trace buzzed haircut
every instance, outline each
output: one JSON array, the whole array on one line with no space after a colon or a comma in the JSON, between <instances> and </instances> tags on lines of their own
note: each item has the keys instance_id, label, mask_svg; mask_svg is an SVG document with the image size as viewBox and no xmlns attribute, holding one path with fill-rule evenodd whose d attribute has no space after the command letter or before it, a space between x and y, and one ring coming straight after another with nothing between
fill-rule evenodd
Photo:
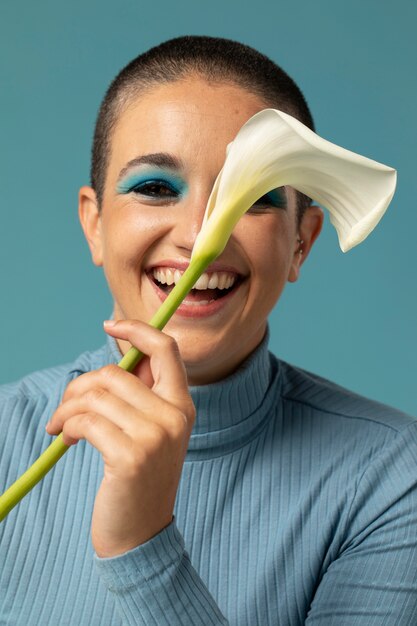
<instances>
[{"instance_id":1,"label":"buzzed haircut","mask_svg":"<svg viewBox=\"0 0 417 626\"><path fill-rule=\"evenodd\" d=\"M96 121L92 148L90 178L92 187L96 192L99 208L101 209L107 169L111 148L112 134L119 117L131 102L151 87L193 77L200 77L214 83L228 83L236 85L259 97L265 104L265 108L275 108L290 114L314 131L314 123L306 101L301 91L294 81L275 63L265 55L247 45L229 39L205 36L181 36L164 42L139 55L126 65L112 81L101 104ZM311 199L297 191L297 218L299 223L307 206L311 203Z\"/></svg>"}]
</instances>

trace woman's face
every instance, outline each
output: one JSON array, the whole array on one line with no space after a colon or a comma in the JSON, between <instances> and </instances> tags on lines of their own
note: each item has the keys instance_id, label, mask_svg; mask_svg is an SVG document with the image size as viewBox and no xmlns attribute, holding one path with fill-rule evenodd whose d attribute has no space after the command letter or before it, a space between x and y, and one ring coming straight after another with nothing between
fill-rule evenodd
<instances>
[{"instance_id":1,"label":"woman's face","mask_svg":"<svg viewBox=\"0 0 417 626\"><path fill-rule=\"evenodd\" d=\"M171 288L168 284L188 265L196 236L200 228L211 189L225 159L226 147L247 119L267 106L260 98L233 84L208 84L204 79L194 78L154 87L133 101L121 115L113 133L101 211L100 215L93 190L85 186L80 191L80 219L96 265L102 265L113 297L115 319L150 320ZM299 267L321 227L321 211L315 207L308 211L300 230L297 230L294 190L288 190L288 200L278 194L267 196L265 204L257 205L239 221L223 253L209 269L205 288L192 293L165 327L165 331L177 340L187 371L190 385L215 382L235 370L240 362L252 352L264 336L268 315L280 296L286 283L297 279ZM121 352L126 353L131 344L119 340ZM298 235L304 240L304 255L299 254Z\"/></svg>"}]
</instances>

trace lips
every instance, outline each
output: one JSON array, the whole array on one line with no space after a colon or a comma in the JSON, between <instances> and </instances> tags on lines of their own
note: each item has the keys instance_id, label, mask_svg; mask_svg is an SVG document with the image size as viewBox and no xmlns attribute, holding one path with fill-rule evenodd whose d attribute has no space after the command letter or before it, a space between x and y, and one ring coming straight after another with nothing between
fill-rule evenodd
<instances>
[{"instance_id":1,"label":"lips","mask_svg":"<svg viewBox=\"0 0 417 626\"><path fill-rule=\"evenodd\" d=\"M234 267L215 262L211 264L201 276L195 284L194 289L199 290L217 289L222 290L231 288L245 277ZM190 263L179 261L169 260L165 260L148 267L145 271L157 284L171 286L178 283L182 275Z\"/></svg>"},{"instance_id":2,"label":"lips","mask_svg":"<svg viewBox=\"0 0 417 626\"><path fill-rule=\"evenodd\" d=\"M197 281L194 288L188 294L181 305L177 310L176 314L187 317L200 317L211 315L221 309L237 292L245 277L234 268L216 262L210 265ZM161 301L165 299L180 279L182 274L188 266L188 263L166 260L150 267L146 270L146 274Z\"/></svg>"}]
</instances>

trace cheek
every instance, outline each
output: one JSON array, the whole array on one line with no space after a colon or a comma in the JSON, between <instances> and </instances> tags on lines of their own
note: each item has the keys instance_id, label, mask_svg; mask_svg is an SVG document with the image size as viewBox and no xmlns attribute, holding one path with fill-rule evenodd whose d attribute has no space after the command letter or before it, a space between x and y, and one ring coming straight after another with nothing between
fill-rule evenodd
<instances>
[{"instance_id":1,"label":"cheek","mask_svg":"<svg viewBox=\"0 0 417 626\"><path fill-rule=\"evenodd\" d=\"M242 228L241 244L249 259L253 274L259 278L264 284L270 281L270 290L280 289L279 285L285 284L291 261L293 234L289 220L279 215L249 216ZM249 219L254 220L249 223Z\"/></svg>"},{"instance_id":2,"label":"cheek","mask_svg":"<svg viewBox=\"0 0 417 626\"><path fill-rule=\"evenodd\" d=\"M155 241L159 238L164 227L158 212L151 207L142 208L126 203L118 206L116 202L114 208L107 213L107 218L103 225L104 261L108 265L108 269L115 265L125 268L133 267L138 268L142 259L152 246Z\"/></svg>"}]
</instances>

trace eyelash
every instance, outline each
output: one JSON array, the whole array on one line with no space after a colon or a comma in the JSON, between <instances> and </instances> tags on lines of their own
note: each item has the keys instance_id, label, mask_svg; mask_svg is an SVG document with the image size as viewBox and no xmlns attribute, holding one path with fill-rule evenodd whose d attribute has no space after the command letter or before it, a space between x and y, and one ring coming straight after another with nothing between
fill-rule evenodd
<instances>
[{"instance_id":1,"label":"eyelash","mask_svg":"<svg viewBox=\"0 0 417 626\"><path fill-rule=\"evenodd\" d=\"M169 184L165 181L155 180L151 180L144 183L138 184L131 188L130 191L136 193L152 198L171 198L175 197L179 195L179 191L175 189ZM169 191L169 193L155 193L155 191L151 192L152 189L155 190L155 188L164 189Z\"/></svg>"},{"instance_id":2,"label":"eyelash","mask_svg":"<svg viewBox=\"0 0 417 626\"><path fill-rule=\"evenodd\" d=\"M264 195L255 202L249 210L248 213L260 213L264 212L269 209L280 208L286 208L286 199L285 192L277 189L277 194L280 201L274 200L270 192Z\"/></svg>"},{"instance_id":3,"label":"eyelash","mask_svg":"<svg viewBox=\"0 0 417 626\"><path fill-rule=\"evenodd\" d=\"M181 193L166 181L156 179L140 183L134 186L130 190L130 192L140 194L146 197L156 199L170 199L178 197ZM252 214L261 213L268 209L275 208L285 208L286 204L285 197L285 192L280 190L281 191L276 191L280 198L279 203L271 197L271 193L264 194L262 197L257 200L247 212ZM161 193L161 189L167 190L170 193ZM155 193L155 188L159 189L159 193Z\"/></svg>"}]
</instances>

